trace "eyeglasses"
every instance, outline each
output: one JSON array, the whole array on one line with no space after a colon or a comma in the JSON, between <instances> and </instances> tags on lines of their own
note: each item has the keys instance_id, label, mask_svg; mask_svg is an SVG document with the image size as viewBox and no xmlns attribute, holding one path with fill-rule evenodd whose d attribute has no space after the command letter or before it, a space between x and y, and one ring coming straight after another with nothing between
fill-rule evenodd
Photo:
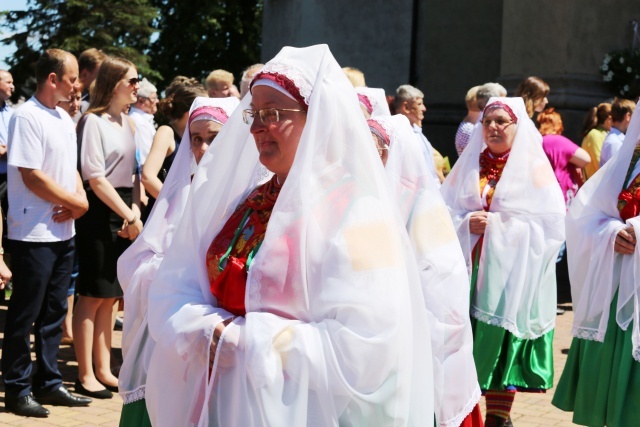
<instances>
[{"instance_id":1,"label":"eyeglasses","mask_svg":"<svg viewBox=\"0 0 640 427\"><path fill-rule=\"evenodd\" d=\"M276 123L280 121L280 112L298 112L307 113L303 110L297 109L286 109L269 108L256 111L249 109L242 110L243 120L246 124L251 124L254 118L257 114L263 124L267 125Z\"/></svg>"},{"instance_id":2,"label":"eyeglasses","mask_svg":"<svg viewBox=\"0 0 640 427\"><path fill-rule=\"evenodd\" d=\"M494 120L490 119L483 119L481 123L482 123L483 127L487 128L491 127L494 122L495 124L497 129L502 130L503 130L510 125L514 123L514 121L502 119L499 118Z\"/></svg>"},{"instance_id":3,"label":"eyeglasses","mask_svg":"<svg viewBox=\"0 0 640 427\"><path fill-rule=\"evenodd\" d=\"M129 85L134 86L141 82L142 80L141 78L137 77L126 80L129 82Z\"/></svg>"}]
</instances>

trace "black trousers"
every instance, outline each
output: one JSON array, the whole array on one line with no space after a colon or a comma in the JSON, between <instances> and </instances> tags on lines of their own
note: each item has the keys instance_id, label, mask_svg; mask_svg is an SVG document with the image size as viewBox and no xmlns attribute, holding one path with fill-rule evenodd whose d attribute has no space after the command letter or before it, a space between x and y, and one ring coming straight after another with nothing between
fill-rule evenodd
<instances>
[{"instance_id":1,"label":"black trousers","mask_svg":"<svg viewBox=\"0 0 640 427\"><path fill-rule=\"evenodd\" d=\"M67 311L67 294L70 284L75 248L74 238L66 241L40 243L8 240L12 253L13 292L9 301L3 340L1 366L7 399L14 399L28 395L32 388L30 378L33 370L30 354L29 335L32 325L34 326L36 361L36 369L33 375L33 390L37 393L47 393L57 390L62 384L62 376L58 368L58 354L62 333L61 326Z\"/></svg>"}]
</instances>

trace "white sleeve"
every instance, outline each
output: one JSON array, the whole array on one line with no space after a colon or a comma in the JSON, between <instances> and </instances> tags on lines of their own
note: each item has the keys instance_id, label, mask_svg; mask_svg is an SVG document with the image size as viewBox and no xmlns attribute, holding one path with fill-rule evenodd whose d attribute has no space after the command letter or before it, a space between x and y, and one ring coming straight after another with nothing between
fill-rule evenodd
<instances>
[{"instance_id":1,"label":"white sleeve","mask_svg":"<svg viewBox=\"0 0 640 427\"><path fill-rule=\"evenodd\" d=\"M32 118L21 116L14 116L9 124L8 165L16 167L20 167L41 170L44 160L44 153L43 142L41 132L37 127L38 126Z\"/></svg>"},{"instance_id":2,"label":"white sleeve","mask_svg":"<svg viewBox=\"0 0 640 427\"><path fill-rule=\"evenodd\" d=\"M82 176L83 180L88 180L94 178L105 176L105 158L102 140L102 135L99 128L98 117L90 113L87 117L82 131L80 149L80 163Z\"/></svg>"}]
</instances>

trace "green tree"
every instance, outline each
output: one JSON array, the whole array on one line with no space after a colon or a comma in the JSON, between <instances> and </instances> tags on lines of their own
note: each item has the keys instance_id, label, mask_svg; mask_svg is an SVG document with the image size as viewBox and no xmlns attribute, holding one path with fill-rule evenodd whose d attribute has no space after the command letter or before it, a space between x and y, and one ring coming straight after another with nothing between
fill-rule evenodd
<instances>
[{"instance_id":1,"label":"green tree","mask_svg":"<svg viewBox=\"0 0 640 427\"><path fill-rule=\"evenodd\" d=\"M174 76L179 75L204 79L210 71L220 68L230 71L239 78L241 72L248 66L260 61L263 0L199 0L185 1L163 0L151 0L160 12L156 25L159 36L154 42L149 52L152 67L160 72L163 78L160 83L168 84Z\"/></svg>"},{"instance_id":2,"label":"green tree","mask_svg":"<svg viewBox=\"0 0 640 427\"><path fill-rule=\"evenodd\" d=\"M41 52L48 48L61 48L77 55L87 48L94 47L102 50L107 54L120 56L130 60L138 67L139 72L153 78L160 78L159 73L151 68L148 53L151 37L155 30L152 23L158 18L158 10L147 0L28 0L28 8L24 11L10 11L4 13L4 24L13 34L1 41L5 44L15 43L17 50L6 62L10 65L17 91L14 97L29 96L35 91L34 66Z\"/></svg>"}]
</instances>

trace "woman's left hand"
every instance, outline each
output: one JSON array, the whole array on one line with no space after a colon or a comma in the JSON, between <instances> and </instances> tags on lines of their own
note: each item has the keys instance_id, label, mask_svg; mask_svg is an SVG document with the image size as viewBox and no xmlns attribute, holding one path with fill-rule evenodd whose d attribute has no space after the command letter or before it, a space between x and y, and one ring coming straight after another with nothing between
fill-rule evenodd
<instances>
[{"instance_id":1,"label":"woman's left hand","mask_svg":"<svg viewBox=\"0 0 640 427\"><path fill-rule=\"evenodd\" d=\"M139 235L142 230L143 225L141 220L137 218L134 222L130 223L126 226L126 230L128 234L128 238L131 240L135 240L135 238Z\"/></svg>"},{"instance_id":2,"label":"woman's left hand","mask_svg":"<svg viewBox=\"0 0 640 427\"><path fill-rule=\"evenodd\" d=\"M614 246L614 251L621 254L633 254L635 250L636 240L635 231L633 226L628 226L624 229L620 230L616 236Z\"/></svg>"},{"instance_id":3,"label":"woman's left hand","mask_svg":"<svg viewBox=\"0 0 640 427\"><path fill-rule=\"evenodd\" d=\"M209 363L209 367L212 368L214 363L219 342L221 337L224 330L235 318L235 317L226 320L217 324L214 330L213 335L211 342L210 348Z\"/></svg>"},{"instance_id":4,"label":"woman's left hand","mask_svg":"<svg viewBox=\"0 0 640 427\"><path fill-rule=\"evenodd\" d=\"M478 211L472 213L469 220L469 229L470 233L477 235L484 235L486 227L488 223L488 213L484 211Z\"/></svg>"}]
</instances>

